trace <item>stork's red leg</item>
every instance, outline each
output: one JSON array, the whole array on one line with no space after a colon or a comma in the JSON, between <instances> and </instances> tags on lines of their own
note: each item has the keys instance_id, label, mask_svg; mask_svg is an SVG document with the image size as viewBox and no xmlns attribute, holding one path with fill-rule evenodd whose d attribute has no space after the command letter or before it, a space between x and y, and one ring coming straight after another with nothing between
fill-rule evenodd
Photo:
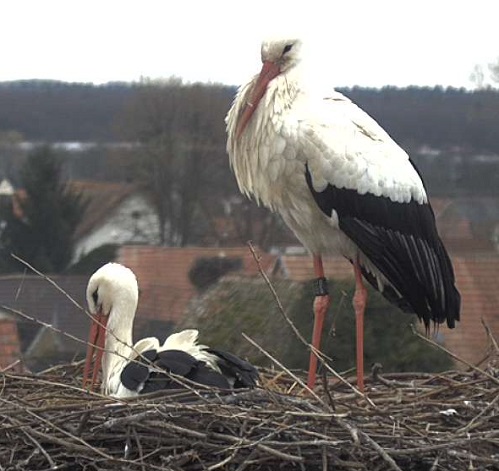
<instances>
[{"instance_id":1,"label":"stork's red leg","mask_svg":"<svg viewBox=\"0 0 499 471\"><path fill-rule=\"evenodd\" d=\"M356 283L355 293L353 299L353 304L356 315L356 347L357 369L357 384L358 388L362 393L364 390L364 314L367 301L367 291L363 283L361 268L357 260L354 264L355 279Z\"/></svg>"},{"instance_id":2,"label":"stork's red leg","mask_svg":"<svg viewBox=\"0 0 499 471\"><path fill-rule=\"evenodd\" d=\"M330 297L327 291L327 284L324 275L322 260L321 256L317 255L314 255L314 271L317 278L318 286L313 306L314 310L314 324L312 341L312 345L316 350L320 349L324 320L330 304ZM311 351L310 358L307 386L312 389L315 386L318 357Z\"/></svg>"}]
</instances>

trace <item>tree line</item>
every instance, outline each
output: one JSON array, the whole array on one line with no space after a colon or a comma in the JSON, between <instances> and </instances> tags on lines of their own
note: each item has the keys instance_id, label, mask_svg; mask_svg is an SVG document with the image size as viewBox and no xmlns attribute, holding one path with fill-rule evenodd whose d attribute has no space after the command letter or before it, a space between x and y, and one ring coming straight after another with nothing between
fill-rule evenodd
<instances>
[{"instance_id":1,"label":"tree line","mask_svg":"<svg viewBox=\"0 0 499 471\"><path fill-rule=\"evenodd\" d=\"M354 87L338 89L375 117L394 138L404 146L427 145L439 148L458 146L474 151L499 153L499 95L497 90L489 88L472 91L440 87L430 88L420 87L371 89ZM29 141L57 142L72 141L112 142L124 138L116 124L131 101L156 82L126 83L113 83L99 85L40 80L0 82L0 131L18 131ZM189 106L209 106L205 111L209 114L212 106L227 111L236 91L235 87L207 84L184 85L180 80L170 79L165 82L171 86L193 92L183 94L186 101L182 105L185 112L189 113ZM218 121L208 131L215 129L215 137L223 138L223 121Z\"/></svg>"}]
</instances>

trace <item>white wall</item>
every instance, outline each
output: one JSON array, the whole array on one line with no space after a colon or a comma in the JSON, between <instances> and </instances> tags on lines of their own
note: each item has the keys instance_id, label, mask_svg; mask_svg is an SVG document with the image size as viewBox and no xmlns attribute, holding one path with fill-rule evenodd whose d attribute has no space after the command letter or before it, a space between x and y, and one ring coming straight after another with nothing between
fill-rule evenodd
<instances>
[{"instance_id":1,"label":"white wall","mask_svg":"<svg viewBox=\"0 0 499 471\"><path fill-rule=\"evenodd\" d=\"M75 249L74 261L78 260L84 255L96 248L102 245L110 243L119 244L147 244L154 245L159 243L159 225L157 216L148 202L142 195L131 195L121 203L104 223L96 227L77 242Z\"/></svg>"}]
</instances>

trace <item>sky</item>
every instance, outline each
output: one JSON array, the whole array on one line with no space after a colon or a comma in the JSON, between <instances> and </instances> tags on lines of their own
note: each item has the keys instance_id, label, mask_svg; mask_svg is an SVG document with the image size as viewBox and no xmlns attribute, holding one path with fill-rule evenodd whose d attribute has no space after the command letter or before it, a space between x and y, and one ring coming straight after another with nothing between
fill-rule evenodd
<instances>
[{"instance_id":1,"label":"sky","mask_svg":"<svg viewBox=\"0 0 499 471\"><path fill-rule=\"evenodd\" d=\"M266 37L284 34L303 37L309 45L309 58L315 73L331 86L434 86L473 87L470 76L476 64L484 66L499 59L499 30L497 26L499 4L497 0L450 1L446 0L338 0L321 1L311 0L265 1L209 0L1 0L0 5L0 81L27 79L51 79L75 82L138 81L145 77L155 79L177 76L188 82L212 82L235 85L245 82L260 69L260 42Z\"/></svg>"}]
</instances>

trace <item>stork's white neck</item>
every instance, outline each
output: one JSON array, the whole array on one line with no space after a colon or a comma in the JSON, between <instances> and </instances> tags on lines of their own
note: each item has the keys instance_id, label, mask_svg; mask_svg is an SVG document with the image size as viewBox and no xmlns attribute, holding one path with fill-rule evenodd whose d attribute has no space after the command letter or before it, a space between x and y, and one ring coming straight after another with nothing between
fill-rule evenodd
<instances>
[{"instance_id":1,"label":"stork's white neck","mask_svg":"<svg viewBox=\"0 0 499 471\"><path fill-rule=\"evenodd\" d=\"M297 108L304 94L298 79L299 70L292 69L283 74L278 76L271 80L264 95L258 105L246 128L238 139L236 132L238 121L250 99L257 77L240 89L227 116L227 129L228 133L227 148L231 165L235 174L240 190L248 196L252 195L268 207L273 207L272 201L268 197L267 192L269 188L275 188L272 179L272 173L268 170L277 150L282 150L280 143L286 144L283 140L284 127L296 128L300 114Z\"/></svg>"},{"instance_id":2,"label":"stork's white neck","mask_svg":"<svg viewBox=\"0 0 499 471\"><path fill-rule=\"evenodd\" d=\"M105 346L105 351L102 361L102 392L107 395L112 395L117 392L120 382L120 376L123 369L130 358L133 351L132 345L132 330L135 313L135 306L126 305L127 303L118 301L111 310L107 326L107 332Z\"/></svg>"}]
</instances>

